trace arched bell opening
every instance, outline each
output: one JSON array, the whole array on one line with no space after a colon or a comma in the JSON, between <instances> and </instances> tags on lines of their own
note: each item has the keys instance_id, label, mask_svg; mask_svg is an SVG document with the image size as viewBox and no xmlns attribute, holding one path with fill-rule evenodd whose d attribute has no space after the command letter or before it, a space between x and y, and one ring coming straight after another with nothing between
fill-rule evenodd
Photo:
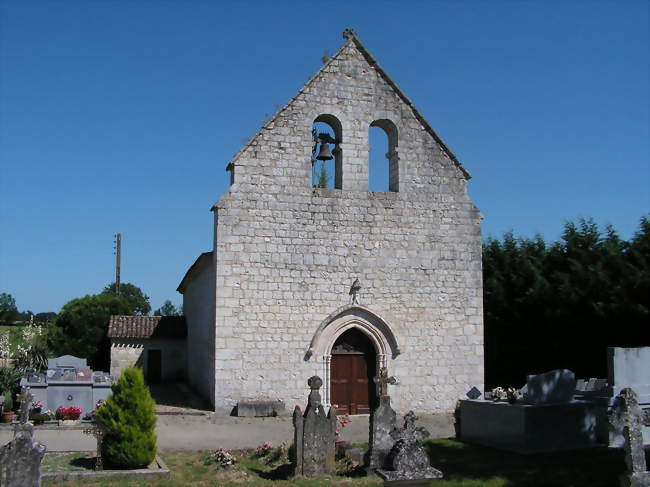
<instances>
[{"instance_id":1,"label":"arched bell opening","mask_svg":"<svg viewBox=\"0 0 650 487\"><path fill-rule=\"evenodd\" d=\"M334 343L331 350L330 375L330 403L336 408L338 413L361 414L368 414L376 405L377 399L376 386L373 379L377 376L378 365L377 361L378 355L372 342L367 335L358 328L353 327L340 334Z\"/></svg>"},{"instance_id":2,"label":"arched bell opening","mask_svg":"<svg viewBox=\"0 0 650 487\"><path fill-rule=\"evenodd\" d=\"M398 143L398 130L395 124L389 119L379 119L372 122L369 127L369 190L383 192L387 191L394 192L399 192L399 166Z\"/></svg>"},{"instance_id":3,"label":"arched bell opening","mask_svg":"<svg viewBox=\"0 0 650 487\"><path fill-rule=\"evenodd\" d=\"M321 188L338 189L342 189L342 152L340 145L342 138L342 126L339 120L331 114L321 114L314 121L312 127L313 148L312 153L312 186Z\"/></svg>"}]
</instances>

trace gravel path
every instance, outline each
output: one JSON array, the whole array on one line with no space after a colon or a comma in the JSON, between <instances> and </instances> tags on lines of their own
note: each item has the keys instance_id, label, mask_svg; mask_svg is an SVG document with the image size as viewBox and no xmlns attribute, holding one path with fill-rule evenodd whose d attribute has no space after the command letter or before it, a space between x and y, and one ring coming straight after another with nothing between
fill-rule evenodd
<instances>
[{"instance_id":1,"label":"gravel path","mask_svg":"<svg viewBox=\"0 0 650 487\"><path fill-rule=\"evenodd\" d=\"M205 450L223 447L229 449L253 448L263 442L268 441L276 445L284 441L293 441L292 419L288 416L272 418L241 418L208 413L204 415L158 415L157 430L159 450ZM94 450L96 444L94 438L83 434L82 428L76 429L45 429L36 427L36 439L47 446L48 451L87 451ZM432 438L449 437L454 435L452 415L423 415L417 423L429 429ZM352 422L342 430L342 439L352 442L368 442L368 415L352 416ZM0 429L0 446L13 439L12 429L5 426Z\"/></svg>"}]
</instances>

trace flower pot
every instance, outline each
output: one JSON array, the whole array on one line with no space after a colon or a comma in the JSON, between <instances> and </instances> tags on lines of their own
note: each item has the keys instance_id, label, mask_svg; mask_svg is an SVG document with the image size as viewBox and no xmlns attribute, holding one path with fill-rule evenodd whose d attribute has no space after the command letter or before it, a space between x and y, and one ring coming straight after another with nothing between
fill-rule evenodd
<instances>
[{"instance_id":1,"label":"flower pot","mask_svg":"<svg viewBox=\"0 0 650 487\"><path fill-rule=\"evenodd\" d=\"M11 423L13 421L14 417L14 412L12 411L2 412L3 420L3 422L7 423Z\"/></svg>"},{"instance_id":2,"label":"flower pot","mask_svg":"<svg viewBox=\"0 0 650 487\"><path fill-rule=\"evenodd\" d=\"M61 420L60 423L61 426L74 426L80 424L80 420L76 419L78 420Z\"/></svg>"},{"instance_id":3,"label":"flower pot","mask_svg":"<svg viewBox=\"0 0 650 487\"><path fill-rule=\"evenodd\" d=\"M32 412L36 414L40 414L42 409L42 408L38 407L40 408L34 408L33 407Z\"/></svg>"}]
</instances>

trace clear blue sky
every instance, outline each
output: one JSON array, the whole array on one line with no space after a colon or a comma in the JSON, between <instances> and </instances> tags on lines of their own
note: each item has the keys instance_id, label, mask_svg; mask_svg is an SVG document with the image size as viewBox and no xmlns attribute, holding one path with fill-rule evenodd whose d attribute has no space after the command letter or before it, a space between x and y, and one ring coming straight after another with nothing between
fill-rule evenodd
<instances>
[{"instance_id":1,"label":"clear blue sky","mask_svg":"<svg viewBox=\"0 0 650 487\"><path fill-rule=\"evenodd\" d=\"M225 165L275 108L284 104L321 65L323 51L335 52L343 42L341 34L346 27L354 27L362 41L473 175L468 190L484 216L484 236L500 236L506 229L527 237L539 232L548 240L558 239L565 221L587 216L614 225L625 239L633 236L641 216L650 212L648 26L648 1L332 1L324 2L180 1L46 1L4 0L0 5L0 292L12 293L20 310L57 311L69 299L97 292L114 279L113 233L123 234L122 280L142 287L155 310L166 299L182 302L175 290L185 272L199 254L212 248L212 215L209 209L229 185Z\"/></svg>"}]
</instances>

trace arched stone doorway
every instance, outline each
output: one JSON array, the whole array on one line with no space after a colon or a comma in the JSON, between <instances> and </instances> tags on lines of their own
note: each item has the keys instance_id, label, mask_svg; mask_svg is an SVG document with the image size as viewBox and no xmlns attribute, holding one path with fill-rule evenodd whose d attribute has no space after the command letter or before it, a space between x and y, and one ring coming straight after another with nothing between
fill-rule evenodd
<instances>
[{"instance_id":1,"label":"arched stone doorway","mask_svg":"<svg viewBox=\"0 0 650 487\"><path fill-rule=\"evenodd\" d=\"M335 342L331 352L330 393L330 400L340 413L359 414L368 414L375 405L376 399L376 389L373 379L376 375L377 354L372 343L364 333L357 328L351 328L340 335Z\"/></svg>"},{"instance_id":2,"label":"arched stone doorway","mask_svg":"<svg viewBox=\"0 0 650 487\"><path fill-rule=\"evenodd\" d=\"M390 324L371 310L360 305L353 304L341 307L324 319L316 330L304 357L305 361L314 361L321 364L322 369L319 375L323 378L322 399L326 407L336 403L332 398L332 362L339 339L346 340L346 333L351 330L362 335L361 342L365 342L364 347L369 357L374 360L374 366L368 366L368 375L372 374L369 386L373 391L369 398L370 402L376 393L372 379L381 367L388 367L388 358L395 358L401 353ZM372 348L368 351L368 342Z\"/></svg>"}]
</instances>

